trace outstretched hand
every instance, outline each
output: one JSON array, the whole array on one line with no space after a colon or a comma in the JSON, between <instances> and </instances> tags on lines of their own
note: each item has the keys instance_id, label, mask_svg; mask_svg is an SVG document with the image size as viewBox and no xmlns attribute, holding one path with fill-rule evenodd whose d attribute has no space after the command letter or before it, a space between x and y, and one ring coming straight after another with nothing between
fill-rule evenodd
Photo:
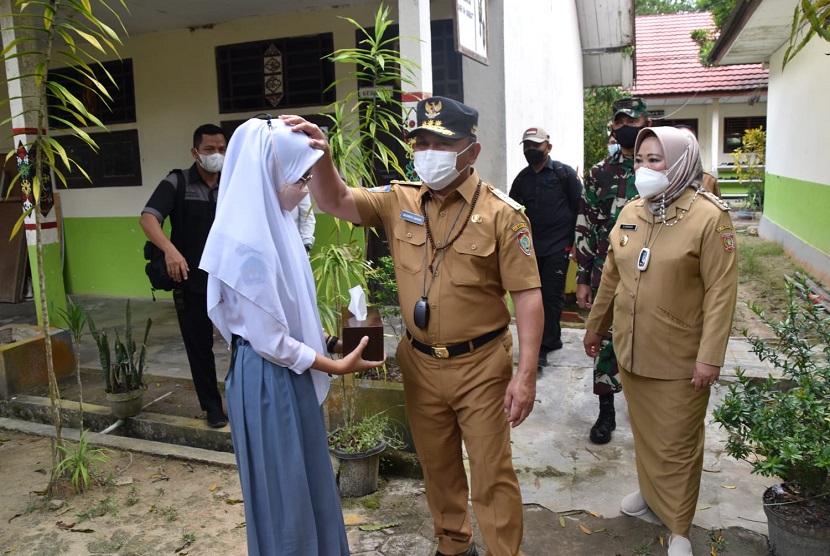
<instances>
[{"instance_id":1,"label":"outstretched hand","mask_svg":"<svg viewBox=\"0 0 830 556\"><path fill-rule=\"evenodd\" d=\"M310 122L299 116L293 115L281 115L280 117L287 125L291 127L292 131L305 133L309 138L309 145L313 148L328 152L330 151L327 139L324 132L317 125Z\"/></svg>"},{"instance_id":2,"label":"outstretched hand","mask_svg":"<svg viewBox=\"0 0 830 556\"><path fill-rule=\"evenodd\" d=\"M347 354L341 359L332 361L336 369L328 371L332 374L342 375L357 372L365 371L373 368L382 366L386 362L386 357L380 361L370 361L363 359L363 352L367 345L369 340L368 336L364 336L360 341L357 347L351 352Z\"/></svg>"}]
</instances>

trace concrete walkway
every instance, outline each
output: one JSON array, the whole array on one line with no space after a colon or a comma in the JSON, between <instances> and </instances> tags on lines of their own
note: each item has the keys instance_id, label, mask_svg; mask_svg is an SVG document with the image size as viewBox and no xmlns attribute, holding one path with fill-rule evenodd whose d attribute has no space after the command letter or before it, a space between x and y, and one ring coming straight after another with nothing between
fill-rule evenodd
<instances>
[{"instance_id":1,"label":"concrete walkway","mask_svg":"<svg viewBox=\"0 0 830 556\"><path fill-rule=\"evenodd\" d=\"M525 505L535 505L553 512L576 510L592 511L612 520L620 517L619 500L637 487L633 443L624 396L617 396L617 429L610 444L598 446L588 442L588 432L597 415L597 399L591 392L591 361L582 350L582 329L563 329L564 348L549 355L548 364L538 378L536 407L526 422L515 430L513 436L514 463L520 479ZM768 529L761 505L762 489L777 481L751 475L749 464L738 462L722 453L726 434L711 421L711 411L724 396L730 383L735 381L735 367L740 366L755 376L766 376L772 369L753 356L745 340L733 337L729 344L728 358L719 384L713 388L707 420L705 461L701 492L694 524L706 530L737 527L765 535ZM134 328L142 328L147 316L153 319L148 356L149 374L189 379L189 368L179 334L174 308L170 300L151 301L131 300ZM76 296L75 300L90 313L99 327L123 326L126 299ZM0 325L30 321L34 306L29 313L17 306L0 304ZM218 334L214 351L217 358L217 380L224 380L230 353ZM97 349L88 334L82 344L81 361L83 366L98 367ZM525 535L531 545L545 546L544 539L553 531L531 530L531 520ZM354 550L355 554L429 554L434 549L423 548L410 552ZM422 527L416 546L428 547L431 527ZM538 556L560 552L543 550L532 553ZM227 464L227 454L222 454L216 463ZM15 428L6 418L0 427ZM621 517L629 524L639 520ZM746 555L763 553L748 551ZM652 514L651 521L659 523Z\"/></svg>"}]
</instances>

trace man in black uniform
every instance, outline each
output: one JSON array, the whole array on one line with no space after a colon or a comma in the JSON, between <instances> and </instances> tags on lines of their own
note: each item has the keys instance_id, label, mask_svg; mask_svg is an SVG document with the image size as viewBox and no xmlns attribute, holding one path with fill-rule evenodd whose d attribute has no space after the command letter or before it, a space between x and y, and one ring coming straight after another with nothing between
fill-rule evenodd
<instances>
[{"instance_id":1,"label":"man in black uniform","mask_svg":"<svg viewBox=\"0 0 830 556\"><path fill-rule=\"evenodd\" d=\"M159 184L141 214L140 223L147 238L165 253L167 272L177 284L173 293L180 328L190 367L194 385L202 410L206 412L207 422L210 427L223 427L228 423L217 384L215 362L213 352L213 325L207 314L207 273L198 268L206 240L214 219L218 192L219 179L227 143L223 130L213 124L205 124L195 129L191 153L196 162L188 169L173 171ZM169 215L171 219L171 239L167 238L161 225ZM182 196L179 188L185 188Z\"/></svg>"},{"instance_id":2,"label":"man in black uniform","mask_svg":"<svg viewBox=\"0 0 830 556\"><path fill-rule=\"evenodd\" d=\"M528 165L517 175L510 189L510 197L525 206L525 213L531 222L536 259L540 275L544 309L544 328L538 363L539 368L546 366L548 352L562 348L560 319L564 303L564 291L571 250L573 244L576 219L582 188L576 173L571 167L554 160L549 155L551 148L548 132L538 127L531 127L524 132L521 142Z\"/></svg>"}]
</instances>

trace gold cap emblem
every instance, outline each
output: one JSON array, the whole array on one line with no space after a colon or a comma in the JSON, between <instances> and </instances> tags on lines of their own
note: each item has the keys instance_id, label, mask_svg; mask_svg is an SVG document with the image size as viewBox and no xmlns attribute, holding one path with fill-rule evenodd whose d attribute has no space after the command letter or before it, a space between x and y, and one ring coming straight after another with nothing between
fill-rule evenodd
<instances>
[{"instance_id":1,"label":"gold cap emblem","mask_svg":"<svg viewBox=\"0 0 830 556\"><path fill-rule=\"evenodd\" d=\"M628 235L623 235L620 239L620 241L619 242L621 246L625 246L628 243L629 237Z\"/></svg>"}]
</instances>

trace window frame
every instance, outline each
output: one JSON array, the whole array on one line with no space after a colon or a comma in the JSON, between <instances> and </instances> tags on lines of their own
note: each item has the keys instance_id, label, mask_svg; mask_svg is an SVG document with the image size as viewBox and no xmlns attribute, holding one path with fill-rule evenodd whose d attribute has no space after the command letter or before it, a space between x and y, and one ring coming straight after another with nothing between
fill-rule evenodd
<instances>
[{"instance_id":1,"label":"window frame","mask_svg":"<svg viewBox=\"0 0 830 556\"><path fill-rule=\"evenodd\" d=\"M138 132L137 129L95 133L89 135L98 145L97 153L81 139L70 135L58 136L54 137L65 149L70 150L74 148L88 149L87 157L79 161L83 168L89 176L89 181L79 170L68 175L66 167L61 165L60 170L66 178L66 187L70 189L94 189L106 187L125 187L142 186L141 159ZM108 152L116 143L129 143L128 151L131 168L135 171L131 174L119 176L106 176L104 167L107 156L114 153ZM75 159L77 155L68 154L71 158Z\"/></svg>"},{"instance_id":2,"label":"window frame","mask_svg":"<svg viewBox=\"0 0 830 556\"><path fill-rule=\"evenodd\" d=\"M766 115L762 116L750 116L728 117L723 117L723 153L730 154L742 146L742 139L747 129L754 129L762 126L766 129L767 121ZM734 131L737 127L740 131Z\"/></svg>"},{"instance_id":3,"label":"window frame","mask_svg":"<svg viewBox=\"0 0 830 556\"><path fill-rule=\"evenodd\" d=\"M220 114L235 114L249 112L267 112L316 106L327 106L336 100L336 89L330 85L335 81L334 63L324 58L334 51L334 37L332 32L299 36L275 38L216 46L214 52L217 80L218 110ZM280 97L275 106L269 103L263 85L268 74L281 81ZM267 73L265 66L265 60L272 45L279 51L278 67ZM288 75L289 71L315 67L309 60L317 60L318 75ZM317 49L310 49L308 45L315 39L319 42ZM307 84L305 89L300 88L301 81ZM311 98L315 92L319 96ZM257 65L261 57L262 63Z\"/></svg>"}]
</instances>

